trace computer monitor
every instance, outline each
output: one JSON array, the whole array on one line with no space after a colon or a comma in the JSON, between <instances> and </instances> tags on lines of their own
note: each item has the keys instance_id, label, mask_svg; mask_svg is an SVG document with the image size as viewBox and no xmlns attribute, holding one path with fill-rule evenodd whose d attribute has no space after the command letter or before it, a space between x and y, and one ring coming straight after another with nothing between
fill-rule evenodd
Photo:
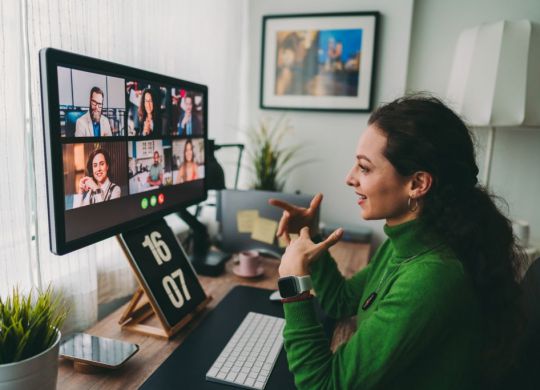
<instances>
[{"instance_id":1,"label":"computer monitor","mask_svg":"<svg viewBox=\"0 0 540 390\"><path fill-rule=\"evenodd\" d=\"M172 212L203 201L207 196L205 177L208 119L208 88L203 85L122 65L48 48L40 51L40 66L50 240L51 252L60 255L134 228Z\"/></svg>"},{"instance_id":2,"label":"computer monitor","mask_svg":"<svg viewBox=\"0 0 540 390\"><path fill-rule=\"evenodd\" d=\"M219 248L226 252L233 253L248 250L258 250L264 254L280 258L286 247L279 244L279 239L272 237L261 237L265 240L253 236L253 232L240 226L243 222L239 220L243 218L241 213L257 211L257 218L262 218L275 224L269 223L277 228L278 223L282 215L283 210L268 203L270 198L277 198L301 207L309 207L313 195L253 190L223 190L218 192L216 216L220 226ZM316 216L318 224L319 209Z\"/></svg>"}]
</instances>

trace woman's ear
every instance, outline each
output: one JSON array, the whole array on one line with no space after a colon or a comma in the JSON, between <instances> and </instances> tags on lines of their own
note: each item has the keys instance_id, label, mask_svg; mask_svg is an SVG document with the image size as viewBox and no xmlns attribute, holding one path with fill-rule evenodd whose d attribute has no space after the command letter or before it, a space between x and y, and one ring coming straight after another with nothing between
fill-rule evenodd
<instances>
[{"instance_id":1,"label":"woman's ear","mask_svg":"<svg viewBox=\"0 0 540 390\"><path fill-rule=\"evenodd\" d=\"M410 197L414 198L418 198L424 196L430 190L433 180L432 175L428 172L423 171L419 171L414 173L411 177L410 186Z\"/></svg>"}]
</instances>

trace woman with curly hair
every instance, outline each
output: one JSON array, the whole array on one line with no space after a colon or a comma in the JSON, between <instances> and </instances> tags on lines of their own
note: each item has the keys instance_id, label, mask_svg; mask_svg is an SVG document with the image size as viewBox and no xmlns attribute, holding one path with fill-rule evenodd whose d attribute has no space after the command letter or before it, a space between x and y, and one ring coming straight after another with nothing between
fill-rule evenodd
<instances>
[{"instance_id":1,"label":"woman with curly hair","mask_svg":"<svg viewBox=\"0 0 540 390\"><path fill-rule=\"evenodd\" d=\"M440 101L432 97L415 95L398 99L377 109L369 119L367 128L359 139L355 154L355 162L345 181L354 190L362 217L367 220L385 219L384 231L388 238L377 251L367 267L347 281L342 277L327 250L342 237L343 231L339 228L324 241L317 243L313 217L323 197L318 194L306 210L274 199L271 203L284 209L278 231L289 243L279 269L280 277L310 277L320 303L327 314L335 318L357 315L357 329L349 340L332 353L321 326L317 323L309 290L284 299L285 318L284 343L290 368L299 389L476 389L485 385L491 388L511 365L521 324L518 277L520 254L515 244L510 221L499 211L492 198L477 182L478 169L471 135L463 121ZM301 236L291 241L288 234L298 232Z\"/></svg>"},{"instance_id":2,"label":"woman with curly hair","mask_svg":"<svg viewBox=\"0 0 540 390\"><path fill-rule=\"evenodd\" d=\"M154 132L154 128L157 123L156 112L156 105L155 101L154 94L151 89L148 88L143 90L139 107L138 112L140 127L138 135L146 136L151 134Z\"/></svg>"}]
</instances>

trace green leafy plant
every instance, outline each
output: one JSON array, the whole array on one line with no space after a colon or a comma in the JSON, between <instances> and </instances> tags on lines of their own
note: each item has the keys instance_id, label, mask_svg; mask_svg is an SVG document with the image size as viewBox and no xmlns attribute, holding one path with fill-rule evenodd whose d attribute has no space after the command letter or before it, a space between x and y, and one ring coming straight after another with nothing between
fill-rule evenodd
<instances>
[{"instance_id":1,"label":"green leafy plant","mask_svg":"<svg viewBox=\"0 0 540 390\"><path fill-rule=\"evenodd\" d=\"M26 296L20 293L18 287L14 288L11 297L7 297L5 301L0 298L0 364L5 364L20 361L36 355L46 350L56 341L57 331L62 325L67 315L64 302L59 296L55 296L50 285L45 292L39 292L34 301L32 291Z\"/></svg>"},{"instance_id":2,"label":"green leafy plant","mask_svg":"<svg viewBox=\"0 0 540 390\"><path fill-rule=\"evenodd\" d=\"M248 169L252 171L254 175L254 180L252 187L257 190L278 191L282 191L286 181L287 175L294 169L311 161L311 160L294 161L301 151L304 145L298 145L282 146L283 138L294 130L288 121L282 117L273 124L267 120L261 119L258 126L248 132L249 144L247 151L250 162Z\"/></svg>"}]
</instances>

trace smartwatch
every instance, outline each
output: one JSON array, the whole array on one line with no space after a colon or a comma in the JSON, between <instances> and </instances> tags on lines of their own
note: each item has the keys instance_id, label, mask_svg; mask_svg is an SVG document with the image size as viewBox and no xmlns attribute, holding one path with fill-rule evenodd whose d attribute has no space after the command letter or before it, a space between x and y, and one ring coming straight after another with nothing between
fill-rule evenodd
<instances>
[{"instance_id":1,"label":"smartwatch","mask_svg":"<svg viewBox=\"0 0 540 390\"><path fill-rule=\"evenodd\" d=\"M279 292L282 298L289 298L297 296L303 293L303 292L310 291L312 287L312 283L310 274L305 276L291 276L283 277L278 280L278 286Z\"/></svg>"}]
</instances>

